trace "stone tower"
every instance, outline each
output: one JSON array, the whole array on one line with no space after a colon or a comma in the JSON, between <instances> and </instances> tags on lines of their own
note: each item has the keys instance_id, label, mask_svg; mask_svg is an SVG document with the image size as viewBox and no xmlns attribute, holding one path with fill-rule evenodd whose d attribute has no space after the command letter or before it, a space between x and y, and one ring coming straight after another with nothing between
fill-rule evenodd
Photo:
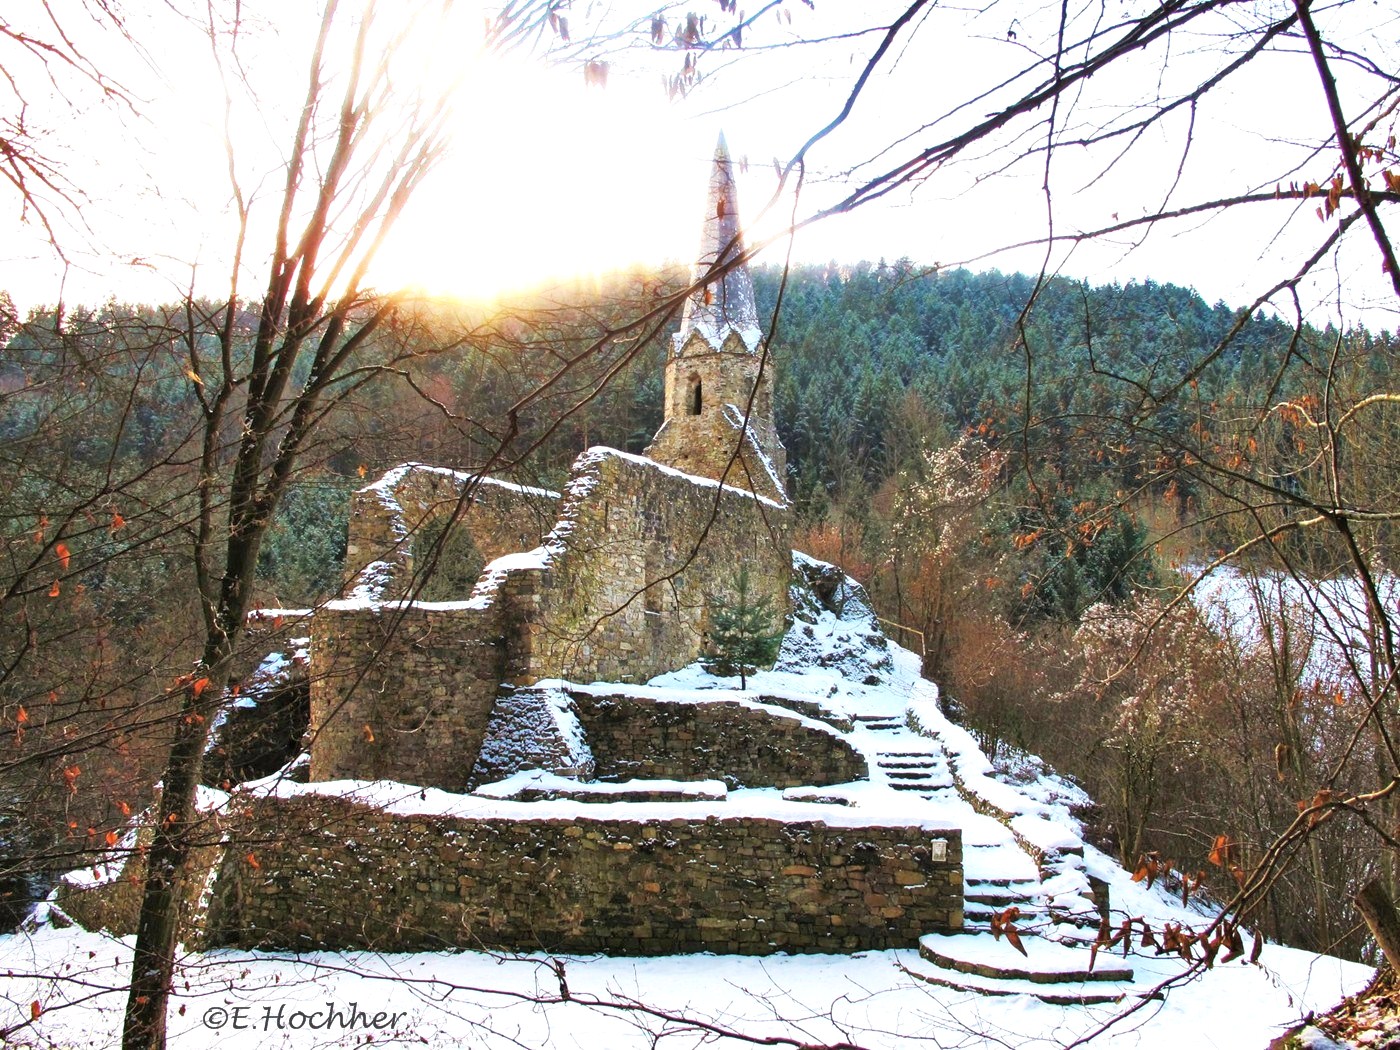
<instances>
[{"instance_id":1,"label":"stone tower","mask_svg":"<svg viewBox=\"0 0 1400 1050\"><path fill-rule=\"evenodd\" d=\"M786 455L773 424L772 360L765 360L765 346L748 267L741 263L719 276L715 272L742 254L743 246L732 163L722 134L715 152L698 256L692 279L699 287L685 303L680 330L675 336L665 369L664 421L645 454L657 462L786 503L785 481Z\"/></svg>"}]
</instances>

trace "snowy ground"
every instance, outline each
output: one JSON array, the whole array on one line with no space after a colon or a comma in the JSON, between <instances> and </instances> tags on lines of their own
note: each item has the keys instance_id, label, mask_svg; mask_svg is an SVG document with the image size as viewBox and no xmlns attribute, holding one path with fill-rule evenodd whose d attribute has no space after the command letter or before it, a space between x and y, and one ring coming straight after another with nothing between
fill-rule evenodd
<instances>
[{"instance_id":1,"label":"snowy ground","mask_svg":"<svg viewBox=\"0 0 1400 1050\"><path fill-rule=\"evenodd\" d=\"M1243 960L1219 965L1161 999L1141 995L1183 969L1178 958L1132 953L1133 980L1120 984L1121 1002L1091 1006L1053 1006L1030 994L991 995L931 985L909 973L939 973L914 950L819 956L629 958L512 956L468 952L402 955L220 951L188 955L181 964L169 1021L174 1047L318 1047L374 1045L563 1048L743 1046L745 1037L791 1046L1059 1047L1097 1034L1094 1045L1121 1047L1262 1047L1301 1016L1326 1009L1367 981L1369 968L1270 944L1256 966ZM979 886L1021 896L1027 911L1027 961L1053 971L1070 949L1047 938L1073 939L1072 927L1051 927L1046 909L1083 913L1089 874L1109 881L1116 921L1129 915L1202 927L1207 917L1157 888L1149 892L1102 853L1082 844L1071 811L1078 790L1030 761L1014 778L995 773L968 733L939 714L935 688L919 679L915 657L872 637L869 620L838 620L827 612L787 648L778 670L751 676L746 700L767 696L815 703L855 723L849 738L870 760L871 781L806 791L847 802L846 812L882 822L955 823L963 828L970 927L980 926L972 896ZM131 940L43 924L34 931L0 938L0 1026L16 1046L95 1047L118 1046ZM738 688L693 666L650 683L677 698ZM730 790L727 801L692 804L790 810L798 791ZM953 939L965 956L992 962L1009 957L1006 942L974 932ZM1016 837L1065 857L1044 883ZM1026 981L982 982L1002 992L1036 992ZM1007 815L1002 821L974 811L969 794ZM1125 965L1118 950L1100 965Z\"/></svg>"},{"instance_id":2,"label":"snowy ground","mask_svg":"<svg viewBox=\"0 0 1400 1050\"><path fill-rule=\"evenodd\" d=\"M1054 1047L1066 1045L1122 1013L1122 1007L1056 1007L1027 996L994 998L921 984L904 975L899 964L915 960L913 952L880 952L846 956L593 958L562 961L571 1002L561 1002L560 979L547 958L498 957L479 953L402 955L281 955L216 951L186 959L178 976L170 1024L172 1047L345 1047L362 1043L364 1032L292 1029L297 1012L310 1017L330 1002L347 1011L398 1013L398 1025L373 1031L375 1045L572 1048L650 1047L662 1032L661 1047L742 1046L738 1040L714 1041L709 1025L760 1037L784 1036L805 1044L846 1042L867 1047ZM1120 1022L1101 1039L1113 1047L1262 1047L1303 1011L1324 1009L1369 976L1363 967L1270 945L1258 966L1237 963L1222 967ZM130 944L83 931L44 929L33 935L6 937L0 948L6 1026L29 1016L35 1000L44 1011L32 1027L15 1034L14 1046L103 1047L118 1046Z\"/></svg>"}]
</instances>

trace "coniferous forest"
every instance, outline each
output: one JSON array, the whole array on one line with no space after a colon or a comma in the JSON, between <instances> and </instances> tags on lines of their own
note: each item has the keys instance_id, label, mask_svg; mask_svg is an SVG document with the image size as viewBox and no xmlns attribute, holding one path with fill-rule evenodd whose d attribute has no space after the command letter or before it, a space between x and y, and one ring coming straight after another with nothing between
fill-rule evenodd
<instances>
[{"instance_id":1,"label":"coniferous forest","mask_svg":"<svg viewBox=\"0 0 1400 1050\"><path fill-rule=\"evenodd\" d=\"M761 315L783 302L771 335L778 429L788 452L797 546L864 581L892 637L918 652L949 705L1011 772L1031 752L1081 780L1101 805L1091 824L1127 867L1165 863L1228 894L1228 873L1204 860L1216 835L1228 834L1249 859L1294 819L1299 793L1346 748L1381 744L1343 740L1347 705L1363 702L1344 674L1310 672L1303 652L1324 630L1313 610L1266 582L1282 571L1324 579L1346 560L1339 538L1299 527L1309 490L1340 471L1359 500L1384 501L1400 415L1380 405L1356 439L1320 458L1315 416L1328 389L1337 400L1387 383L1398 361L1390 333L1308 328L1214 304L1172 283L1093 287L1067 280L880 263L755 270ZM55 871L122 820L125 802L153 777L170 713L148 698L191 665L201 614L186 548L199 537L202 394L214 377L192 375L182 308L114 303L1 317L0 437L14 614L4 621L13 665L3 684L5 709L26 712L7 748L48 751L43 781L4 785L8 835L33 844ZM497 304L434 302L398 307L361 354L383 382L357 385L354 367L323 415L258 554L255 605L300 607L336 596L350 492L406 459L484 470L534 484L558 484L578 451L596 443L641 452L661 420L661 369L675 315L635 329L628 320L661 293L684 285L679 273L632 273ZM1346 918L1344 888L1385 867L1389 857L1335 833L1270 888L1272 932L1304 947L1358 955L1365 938ZM1247 639L1177 598L1187 570L1239 548L1240 586L1267 629ZM1393 564L1391 525L1380 516L1354 536L1382 566ZM449 540L430 596L469 586L477 565L455 565ZM255 303L232 318L231 355L252 353ZM98 794L75 789L99 777L114 788ZM1262 526L1272 545L1246 543Z\"/></svg>"}]
</instances>

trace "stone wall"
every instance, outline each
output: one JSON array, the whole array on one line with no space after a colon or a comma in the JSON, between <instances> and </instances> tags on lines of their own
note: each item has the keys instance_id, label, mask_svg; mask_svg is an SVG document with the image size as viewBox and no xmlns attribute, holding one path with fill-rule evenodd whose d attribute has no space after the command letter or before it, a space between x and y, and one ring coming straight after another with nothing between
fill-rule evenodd
<instances>
[{"instance_id":1,"label":"stone wall","mask_svg":"<svg viewBox=\"0 0 1400 1050\"><path fill-rule=\"evenodd\" d=\"M541 549L504 555L487 566L469 600L437 603L395 600L413 566L405 547L365 565L349 598L327 604L314 616L311 683L311 780L386 778L454 791L469 786L500 684L531 685L540 679L640 682L695 661L705 651L710 601L729 597L742 564L748 567L751 594L769 602L777 629L788 611L791 566L786 511L776 504L609 449L594 449L578 459L556 524ZM385 508L405 499L413 507L426 500L418 488L442 489L446 500L459 475L413 466L396 469L355 497L382 505L357 534L362 545L376 528L401 529L412 514L391 515ZM522 522L510 515L534 505L506 487L499 522ZM465 524L494 505L484 486Z\"/></svg>"},{"instance_id":2,"label":"stone wall","mask_svg":"<svg viewBox=\"0 0 1400 1050\"><path fill-rule=\"evenodd\" d=\"M318 611L312 658L311 719L311 780L388 779L455 790L466 788L481 746L503 673L505 648L498 606L466 607L462 604L400 603L381 605L333 601Z\"/></svg>"},{"instance_id":3,"label":"stone wall","mask_svg":"<svg viewBox=\"0 0 1400 1050\"><path fill-rule=\"evenodd\" d=\"M58 883L55 901L63 912L87 930L105 930L120 938L136 934L146 874L146 852L152 839L155 807L142 814L136 850L111 850L94 869L71 873ZM184 869L178 892L178 939L191 948L205 944L212 877L226 850L221 840L224 826L220 817L201 812L199 832Z\"/></svg>"},{"instance_id":4,"label":"stone wall","mask_svg":"<svg viewBox=\"0 0 1400 1050\"><path fill-rule=\"evenodd\" d=\"M521 647L511 662L522 671L520 685L544 678L595 681L642 682L695 661L704 653L709 603L716 597L730 598L742 565L748 568L751 594L769 601L777 629L788 611L788 586L791 570L787 512L775 503L678 473L644 458L596 447L577 460L558 524L546 541L549 562L540 569L515 571L502 586L520 620L531 626L517 638ZM515 578L533 573L533 581Z\"/></svg>"},{"instance_id":5,"label":"stone wall","mask_svg":"<svg viewBox=\"0 0 1400 1050\"><path fill-rule=\"evenodd\" d=\"M352 498L345 569L347 588L374 562L384 563L390 570L380 576L377 597L385 600L405 597L413 581L416 556L422 556L423 536L431 534L430 526L456 514L463 491L474 483L473 495L452 527L460 533L455 543L473 546L483 564L508 553L533 549L557 518L559 493L521 486L467 472L407 463L388 472L375 483L356 492ZM458 597L467 598L472 590L469 584Z\"/></svg>"},{"instance_id":6,"label":"stone wall","mask_svg":"<svg viewBox=\"0 0 1400 1050\"><path fill-rule=\"evenodd\" d=\"M868 767L862 756L836 732L791 715L731 700L681 702L628 694L599 694L573 689L572 696L592 749L596 776L610 778L722 779L732 787L784 787L841 783L868 778Z\"/></svg>"},{"instance_id":7,"label":"stone wall","mask_svg":"<svg viewBox=\"0 0 1400 1050\"><path fill-rule=\"evenodd\" d=\"M256 869L238 849L227 851L211 916L211 942L249 948L414 950L453 947L649 955L701 951L748 954L914 948L920 935L962 927L961 832L917 827L841 827L814 820L788 822L749 816L682 815L653 820L608 818L534 819L395 816L355 803L315 795L253 801L233 819L260 834ZM665 809L683 815L688 804Z\"/></svg>"}]
</instances>

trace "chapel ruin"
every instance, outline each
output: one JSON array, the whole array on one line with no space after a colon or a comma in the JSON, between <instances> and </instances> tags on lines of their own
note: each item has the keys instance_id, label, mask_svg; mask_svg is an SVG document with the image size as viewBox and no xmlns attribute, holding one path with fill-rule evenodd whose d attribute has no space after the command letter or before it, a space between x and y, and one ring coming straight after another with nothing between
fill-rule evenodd
<instances>
[{"instance_id":1,"label":"chapel ruin","mask_svg":"<svg viewBox=\"0 0 1400 1050\"><path fill-rule=\"evenodd\" d=\"M773 422L772 374L743 251L732 162L721 137L713 163L694 284L665 365L665 420L644 456L591 447L578 458L561 493L420 463L398 466L353 496L343 596L313 612L309 639L309 760L290 766L306 784L275 776L235 790L214 816L223 836L199 860L208 875L186 900L187 943L273 948L491 948L619 953L837 951L916 946L927 933L963 926L961 830L862 810L840 795L840 785L868 782L875 759L853 730L902 729L899 717L833 712L817 698L648 687L644 683L702 659L712 607L729 596L743 566L751 594L795 626L785 658L797 673L817 651L815 624L852 642L819 652L853 683L878 684L891 667L887 644L858 584L790 548L784 453ZM412 537L444 527L461 530L483 565L474 587L450 601L421 601ZM65 905L120 929L121 881ZM908 757L895 756L885 779L907 776ZM227 846L256 832L256 849Z\"/></svg>"}]
</instances>

